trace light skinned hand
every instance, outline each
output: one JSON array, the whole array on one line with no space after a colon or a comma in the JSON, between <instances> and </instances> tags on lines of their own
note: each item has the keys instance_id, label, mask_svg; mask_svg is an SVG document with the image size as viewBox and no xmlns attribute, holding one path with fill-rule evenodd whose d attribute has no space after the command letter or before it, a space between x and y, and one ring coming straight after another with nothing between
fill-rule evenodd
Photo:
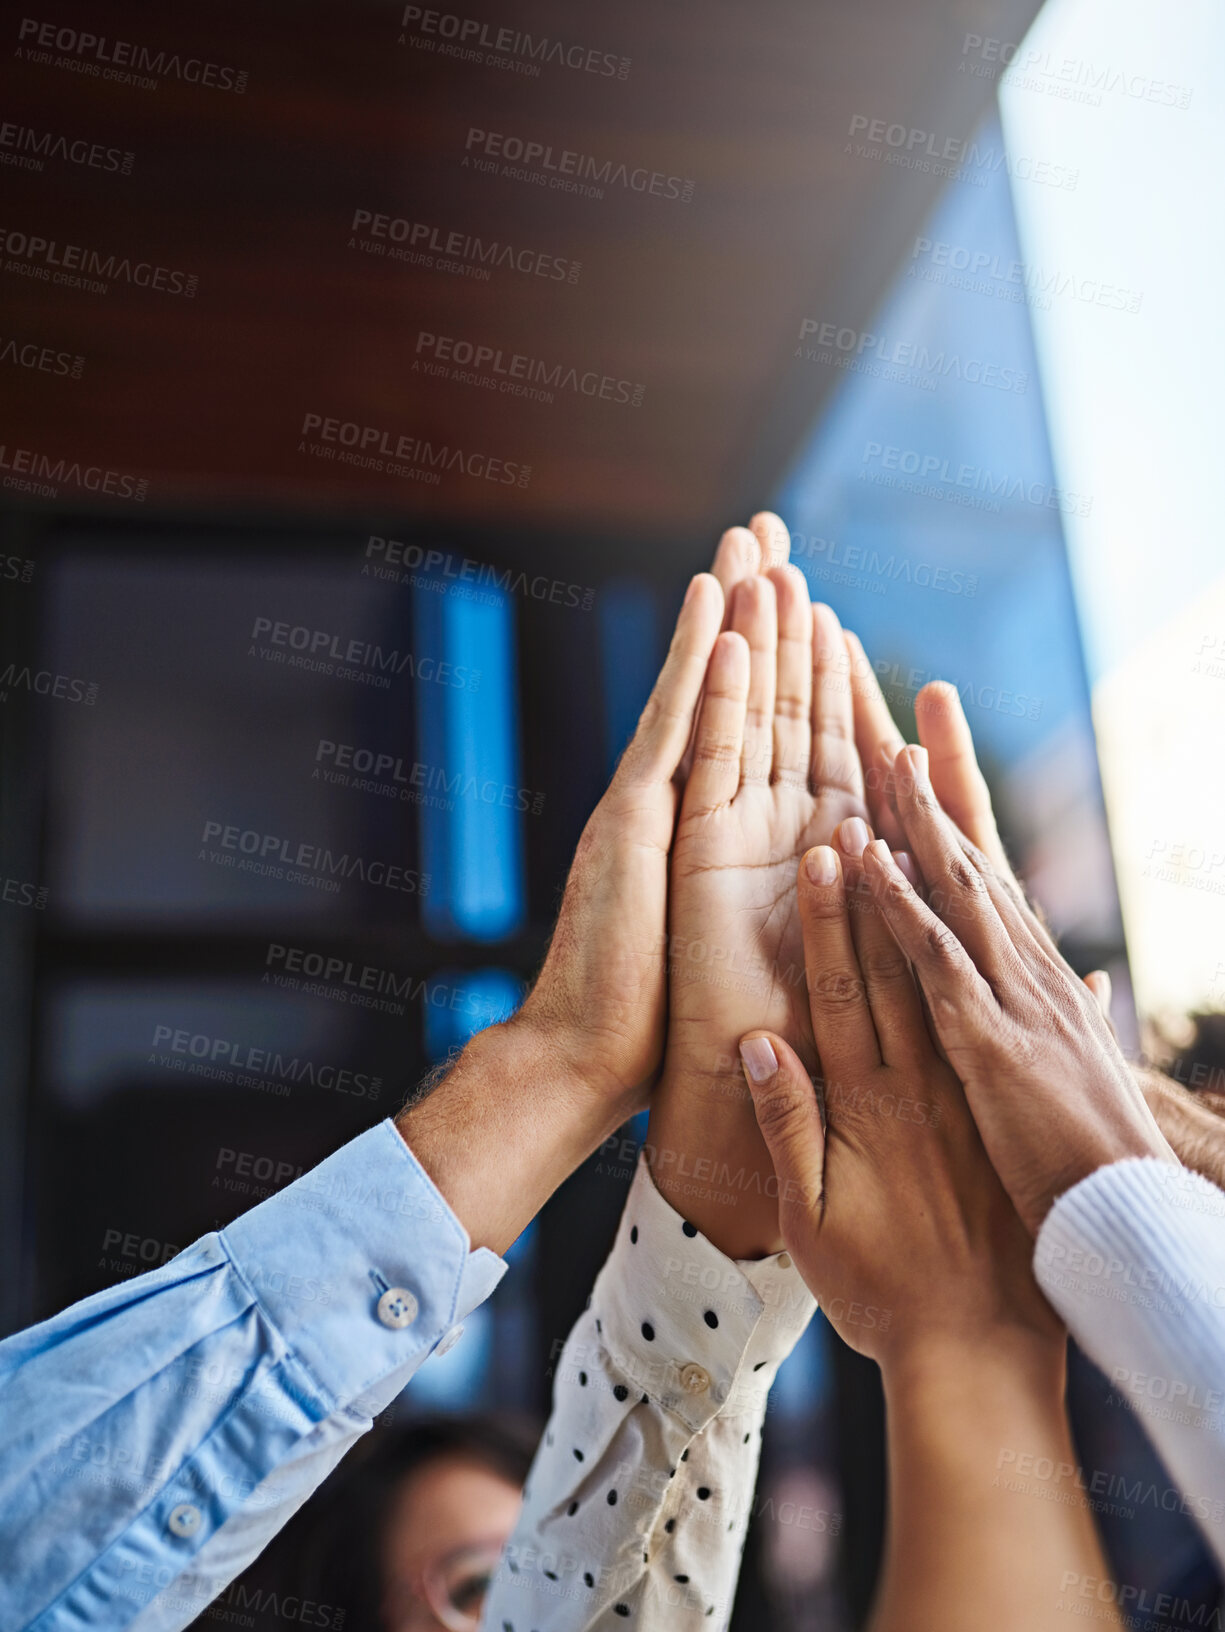
<instances>
[{"instance_id":1,"label":"light skinned hand","mask_svg":"<svg viewBox=\"0 0 1225 1632\"><path fill-rule=\"evenodd\" d=\"M548 953L534 987L513 1019L477 1033L432 1092L417 1093L395 1120L398 1128L463 1223L474 1245L505 1251L564 1178L631 1114L645 1104L662 1059L667 1007L665 947L668 865L679 799L677 780L724 615L723 591L714 575L701 574L690 585L662 671L618 768L580 837Z\"/></svg>"},{"instance_id":2,"label":"light skinned hand","mask_svg":"<svg viewBox=\"0 0 1225 1632\"><path fill-rule=\"evenodd\" d=\"M797 859L847 817L866 815L841 626L829 607L812 607L803 575L793 566L776 565L737 579L731 587L729 628L719 641L700 711L672 857L669 915L670 1009L665 1066L653 1103L648 1142L655 1182L667 1199L733 1258L760 1257L777 1250L781 1242L772 1168L748 1101L737 1053L738 1039L751 1024L773 1025L815 1066L795 884ZM768 556L781 553L786 533L777 517L762 514L749 533L733 528L719 548L743 562ZM736 1174L736 1182L721 1187L699 1177L709 1166Z\"/></svg>"},{"instance_id":3,"label":"light skinned hand","mask_svg":"<svg viewBox=\"0 0 1225 1632\"><path fill-rule=\"evenodd\" d=\"M863 860L873 897L921 983L936 1036L963 1086L986 1150L1025 1225L1035 1234L1056 1198L1102 1165L1134 1156L1175 1161L1092 993L1068 966L1018 894L1012 877L1003 878L984 853L959 833L936 799L924 748L901 749L892 768L891 796L898 825L924 885L925 900L897 866L886 844L874 842Z\"/></svg>"},{"instance_id":4,"label":"light skinned hand","mask_svg":"<svg viewBox=\"0 0 1225 1632\"><path fill-rule=\"evenodd\" d=\"M1062 1352L1061 1327L1035 1285L1031 1269L1032 1245L985 1153L958 1081L932 1044L911 970L866 888L860 856L867 836L850 822L838 830L839 849L821 846L807 853L799 869L798 894L812 1023L823 1071L815 1088L801 1059L778 1032L754 1030L739 1045L758 1121L777 1173L783 1235L787 1248L827 1317L849 1345L879 1361L885 1374L926 1354L962 1353L980 1342L1015 1342L1040 1352L1058 1373Z\"/></svg>"},{"instance_id":5,"label":"light skinned hand","mask_svg":"<svg viewBox=\"0 0 1225 1632\"><path fill-rule=\"evenodd\" d=\"M548 1033L550 1046L569 1062L578 1080L591 1086L625 1117L644 1105L662 1060L667 1008L665 945L668 867L680 797L676 782L724 615L723 591L714 575L702 573L690 582L663 668L609 786L582 831L545 963L517 1017L525 1027Z\"/></svg>"}]
</instances>

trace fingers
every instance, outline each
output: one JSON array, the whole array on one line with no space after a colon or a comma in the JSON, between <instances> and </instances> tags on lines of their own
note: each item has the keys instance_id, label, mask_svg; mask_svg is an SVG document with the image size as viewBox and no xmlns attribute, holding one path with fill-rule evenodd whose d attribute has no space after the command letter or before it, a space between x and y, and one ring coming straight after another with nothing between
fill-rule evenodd
<instances>
[{"instance_id":1,"label":"fingers","mask_svg":"<svg viewBox=\"0 0 1225 1632\"><path fill-rule=\"evenodd\" d=\"M903 952L909 960L922 987L934 1025L947 1054L973 1046L991 1028L997 1029L1003 1017L997 1000L956 935L926 906L894 861L887 844L876 840L864 851L863 866L875 902Z\"/></svg>"},{"instance_id":2,"label":"fingers","mask_svg":"<svg viewBox=\"0 0 1225 1632\"><path fill-rule=\"evenodd\" d=\"M815 795L832 788L862 801L865 791L859 756L855 744L853 700L849 680L849 661L840 623L830 607L817 603L812 610L814 630L810 785Z\"/></svg>"},{"instance_id":3,"label":"fingers","mask_svg":"<svg viewBox=\"0 0 1225 1632\"><path fill-rule=\"evenodd\" d=\"M1084 977L1084 983L1097 1003L1103 1018L1109 1021L1112 992L1112 981L1108 973L1102 969L1091 972Z\"/></svg>"},{"instance_id":4,"label":"fingers","mask_svg":"<svg viewBox=\"0 0 1225 1632\"><path fill-rule=\"evenodd\" d=\"M807 789L811 746L811 710L813 671L813 620L806 581L798 568L790 565L772 568L768 576L774 587L777 607L778 638L773 740L773 778Z\"/></svg>"},{"instance_id":5,"label":"fingers","mask_svg":"<svg viewBox=\"0 0 1225 1632\"><path fill-rule=\"evenodd\" d=\"M799 869L798 894L811 1018L824 1076L831 1082L853 1083L880 1064L881 1054L852 937L840 859L829 846L817 846L802 858Z\"/></svg>"},{"instance_id":6,"label":"fingers","mask_svg":"<svg viewBox=\"0 0 1225 1632\"><path fill-rule=\"evenodd\" d=\"M1011 875L994 817L989 789L977 762L971 733L955 686L937 680L921 688L915 706L919 740L929 753L931 783L940 804L966 836L986 854L994 867Z\"/></svg>"},{"instance_id":7,"label":"fingers","mask_svg":"<svg viewBox=\"0 0 1225 1632\"><path fill-rule=\"evenodd\" d=\"M1109 974L1104 970L1098 970L1090 973L1084 977L1084 984L1093 998L1115 1042L1118 1043L1118 1032L1111 1016L1112 982Z\"/></svg>"},{"instance_id":8,"label":"fingers","mask_svg":"<svg viewBox=\"0 0 1225 1632\"><path fill-rule=\"evenodd\" d=\"M797 1055L781 1038L771 1033L752 1033L741 1039L740 1053L758 1124L770 1155L778 1182L780 1219L786 1232L786 1210L799 1206L807 1214L817 1209L823 1197L825 1140L820 1108L814 1087Z\"/></svg>"},{"instance_id":9,"label":"fingers","mask_svg":"<svg viewBox=\"0 0 1225 1632\"><path fill-rule=\"evenodd\" d=\"M727 530L721 537L711 570L723 590L725 605L725 627L730 619L732 593L737 583L756 574L761 567L761 547L756 537L748 528L736 526Z\"/></svg>"},{"instance_id":10,"label":"fingers","mask_svg":"<svg viewBox=\"0 0 1225 1632\"><path fill-rule=\"evenodd\" d=\"M788 529L777 514L767 511L755 513L748 524L760 547L761 560L759 569L763 573L789 562L790 540Z\"/></svg>"},{"instance_id":11,"label":"fingers","mask_svg":"<svg viewBox=\"0 0 1225 1632\"><path fill-rule=\"evenodd\" d=\"M893 720L876 676L857 636L850 631L844 631L851 683L855 739L864 775L868 808L876 833L895 847L904 843L902 831L889 799L893 764L905 741Z\"/></svg>"},{"instance_id":12,"label":"fingers","mask_svg":"<svg viewBox=\"0 0 1225 1632\"><path fill-rule=\"evenodd\" d=\"M775 587L769 578L756 575L738 584L733 593L730 628L744 637L750 653L749 685L740 777L741 784L769 784L772 770L778 632Z\"/></svg>"},{"instance_id":13,"label":"fingers","mask_svg":"<svg viewBox=\"0 0 1225 1632\"><path fill-rule=\"evenodd\" d=\"M646 782L670 781L681 761L689 741L704 680L723 617L723 598L720 586L711 574L698 574L692 581L678 617L667 657L622 761L622 774Z\"/></svg>"},{"instance_id":14,"label":"fingers","mask_svg":"<svg viewBox=\"0 0 1225 1632\"><path fill-rule=\"evenodd\" d=\"M912 1065L930 1058L933 1052L923 1015L921 999L907 960L877 908L863 872L862 855L871 837L868 827L860 818L850 818L840 825L834 837L841 857L856 958L864 983L881 1056L886 1064Z\"/></svg>"},{"instance_id":15,"label":"fingers","mask_svg":"<svg viewBox=\"0 0 1225 1632\"><path fill-rule=\"evenodd\" d=\"M1009 982L1031 986L1017 941L1028 947L1032 940L1018 920L1007 928L984 877L936 799L929 779L926 749L912 746L901 751L895 763L893 795L897 814L906 835L907 845L927 886L929 906L951 927L979 970L998 992Z\"/></svg>"},{"instance_id":16,"label":"fingers","mask_svg":"<svg viewBox=\"0 0 1225 1632\"><path fill-rule=\"evenodd\" d=\"M693 761L684 796L683 816L704 815L731 801L739 788L750 671L749 649L743 636L734 632L719 633L708 665L693 747Z\"/></svg>"}]
</instances>

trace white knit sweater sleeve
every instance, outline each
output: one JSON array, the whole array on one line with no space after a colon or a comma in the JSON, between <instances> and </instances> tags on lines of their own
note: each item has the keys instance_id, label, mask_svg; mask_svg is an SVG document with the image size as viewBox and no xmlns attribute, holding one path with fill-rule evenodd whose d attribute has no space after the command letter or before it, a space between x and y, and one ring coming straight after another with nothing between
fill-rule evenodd
<instances>
[{"instance_id":1,"label":"white knit sweater sleeve","mask_svg":"<svg viewBox=\"0 0 1225 1632\"><path fill-rule=\"evenodd\" d=\"M1152 1159L1131 1159L1099 1169L1060 1198L1044 1222L1036 1242L1035 1271L1040 1286L1081 1347L1137 1411L1174 1484L1165 1505L1176 1504L1197 1522L1219 1559L1225 1564L1225 1194L1212 1183L1177 1165Z\"/></svg>"}]
</instances>

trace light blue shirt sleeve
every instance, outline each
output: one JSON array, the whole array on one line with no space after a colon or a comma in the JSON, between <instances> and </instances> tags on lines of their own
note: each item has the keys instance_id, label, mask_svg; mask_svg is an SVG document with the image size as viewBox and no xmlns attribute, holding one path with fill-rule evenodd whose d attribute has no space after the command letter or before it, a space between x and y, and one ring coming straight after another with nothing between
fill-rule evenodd
<instances>
[{"instance_id":1,"label":"light blue shirt sleeve","mask_svg":"<svg viewBox=\"0 0 1225 1632\"><path fill-rule=\"evenodd\" d=\"M458 1323L492 1292L507 1266L487 1248L472 1252L466 1233L390 1121L384 1121L218 1233L205 1236L163 1267L95 1295L0 1344L0 1547L10 1564L0 1585L0 1625L8 1632L104 1632L120 1628L165 1632L184 1626L256 1556L435 1349L457 1340Z\"/></svg>"}]
</instances>

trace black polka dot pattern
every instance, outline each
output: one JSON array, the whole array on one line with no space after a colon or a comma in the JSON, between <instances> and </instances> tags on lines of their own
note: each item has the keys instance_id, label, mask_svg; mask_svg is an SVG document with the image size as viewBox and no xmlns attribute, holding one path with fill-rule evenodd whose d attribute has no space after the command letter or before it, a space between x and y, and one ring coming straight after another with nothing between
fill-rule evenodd
<instances>
[{"instance_id":1,"label":"black polka dot pattern","mask_svg":"<svg viewBox=\"0 0 1225 1632\"><path fill-rule=\"evenodd\" d=\"M528 1616L557 1612L555 1588L561 1580L576 1580L591 1595L584 1623L603 1617L608 1625L646 1615L652 1592L660 1592L691 1617L725 1618L735 1583L738 1546L750 1514L737 1492L752 1488L763 1415L752 1411L803 1327L781 1318L774 1333L741 1333L741 1306L718 1290L677 1295L673 1310L663 1266L677 1258L674 1232L679 1221L690 1244L680 1256L701 1273L688 1282L711 1289L735 1283L716 1280L711 1268L725 1261L700 1230L640 1191L632 1197L633 1212L624 1220L608 1270L608 1343L591 1299L562 1364L555 1372L556 1405L534 1480L540 1495L523 1509L529 1531L565 1517L569 1565L538 1551L513 1584L503 1576L504 1603L495 1583L489 1606L492 1622L506 1632L534 1632L538 1619L525 1619L520 1605L525 1583L541 1602ZM685 1369L708 1376L711 1399L677 1408ZM658 1365L660 1381L653 1395L624 1380L635 1371L651 1376ZM638 1477L656 1480L654 1502L640 1505ZM736 1415L726 1416L719 1403L733 1377ZM693 1502L713 1522L694 1530ZM770 1282L747 1279L765 1298ZM661 1471L672 1483L674 1499L658 1481ZM630 1354L630 1364L613 1361L620 1351Z\"/></svg>"}]
</instances>

